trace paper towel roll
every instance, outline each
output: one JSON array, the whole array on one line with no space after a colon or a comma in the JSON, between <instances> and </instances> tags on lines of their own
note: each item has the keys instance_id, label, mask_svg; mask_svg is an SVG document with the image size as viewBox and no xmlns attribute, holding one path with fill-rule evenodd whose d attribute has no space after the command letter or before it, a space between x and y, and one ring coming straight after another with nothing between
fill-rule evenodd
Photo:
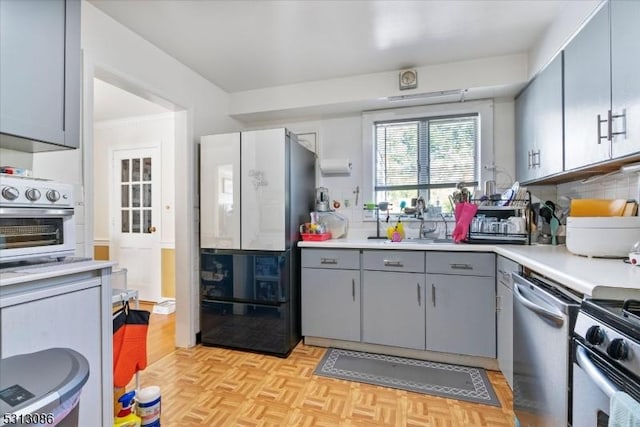
<instances>
[{"instance_id":1,"label":"paper towel roll","mask_svg":"<svg viewBox=\"0 0 640 427\"><path fill-rule=\"evenodd\" d=\"M320 169L323 174L350 174L351 170L351 162L347 159L323 159L320 163Z\"/></svg>"}]
</instances>

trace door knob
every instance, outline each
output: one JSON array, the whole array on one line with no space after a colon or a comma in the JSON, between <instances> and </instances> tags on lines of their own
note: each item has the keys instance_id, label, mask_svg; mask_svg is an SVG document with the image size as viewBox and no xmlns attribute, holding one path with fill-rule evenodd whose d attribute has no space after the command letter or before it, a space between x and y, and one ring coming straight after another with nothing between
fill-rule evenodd
<instances>
[{"instance_id":1,"label":"door knob","mask_svg":"<svg viewBox=\"0 0 640 427\"><path fill-rule=\"evenodd\" d=\"M148 232L150 233L154 233L156 231L156 227L154 226L149 226L148 228Z\"/></svg>"}]
</instances>

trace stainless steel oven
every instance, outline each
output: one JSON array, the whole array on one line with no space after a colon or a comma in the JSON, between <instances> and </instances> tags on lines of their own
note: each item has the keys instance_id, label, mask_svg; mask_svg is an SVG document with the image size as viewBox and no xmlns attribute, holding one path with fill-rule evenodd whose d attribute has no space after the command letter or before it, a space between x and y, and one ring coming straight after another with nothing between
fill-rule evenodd
<instances>
[{"instance_id":1,"label":"stainless steel oven","mask_svg":"<svg viewBox=\"0 0 640 427\"><path fill-rule=\"evenodd\" d=\"M50 181L2 174L0 178L0 264L36 258L61 258L75 254L75 230L73 185Z\"/></svg>"},{"instance_id":2,"label":"stainless steel oven","mask_svg":"<svg viewBox=\"0 0 640 427\"><path fill-rule=\"evenodd\" d=\"M610 408L612 395L617 392L627 393L635 402L640 402L640 308L640 302L631 300L624 301L610 300L587 300L582 303L574 331L573 346L573 427L607 427L610 423Z\"/></svg>"}]
</instances>

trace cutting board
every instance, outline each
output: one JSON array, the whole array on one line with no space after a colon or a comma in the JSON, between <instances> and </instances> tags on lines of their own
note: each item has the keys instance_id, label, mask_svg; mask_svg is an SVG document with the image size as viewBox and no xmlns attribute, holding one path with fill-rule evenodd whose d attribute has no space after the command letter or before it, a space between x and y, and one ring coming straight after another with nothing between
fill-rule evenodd
<instances>
[{"instance_id":1,"label":"cutting board","mask_svg":"<svg viewBox=\"0 0 640 427\"><path fill-rule=\"evenodd\" d=\"M634 201L628 201L624 209L622 216L636 216L638 212L638 203Z\"/></svg>"},{"instance_id":2,"label":"cutting board","mask_svg":"<svg viewBox=\"0 0 640 427\"><path fill-rule=\"evenodd\" d=\"M596 217L617 216L621 216L625 213L625 209L627 205L627 199L571 199L570 215L576 217Z\"/></svg>"}]
</instances>

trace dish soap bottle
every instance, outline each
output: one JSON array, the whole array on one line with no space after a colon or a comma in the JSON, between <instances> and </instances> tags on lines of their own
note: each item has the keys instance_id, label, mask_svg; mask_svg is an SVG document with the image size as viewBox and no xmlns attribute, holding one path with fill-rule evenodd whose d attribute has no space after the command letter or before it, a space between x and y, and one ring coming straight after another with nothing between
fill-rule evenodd
<instances>
[{"instance_id":1,"label":"dish soap bottle","mask_svg":"<svg viewBox=\"0 0 640 427\"><path fill-rule=\"evenodd\" d=\"M132 412L132 407L133 401L135 397L135 391L130 391L122 396L117 400L122 404L122 409L118 413L114 420L114 427L141 427L141 418Z\"/></svg>"}]
</instances>

